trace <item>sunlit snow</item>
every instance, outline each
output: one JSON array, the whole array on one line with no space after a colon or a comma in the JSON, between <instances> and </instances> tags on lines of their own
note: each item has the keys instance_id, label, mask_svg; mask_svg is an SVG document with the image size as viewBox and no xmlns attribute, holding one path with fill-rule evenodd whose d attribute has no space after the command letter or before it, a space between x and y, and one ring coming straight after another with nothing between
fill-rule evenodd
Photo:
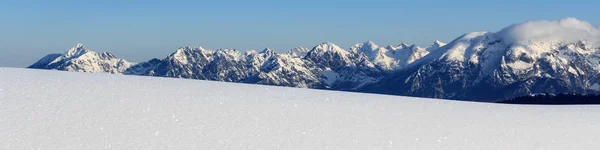
<instances>
[{"instance_id":1,"label":"sunlit snow","mask_svg":"<svg viewBox=\"0 0 600 150\"><path fill-rule=\"evenodd\" d=\"M0 68L0 149L90 149L108 148L125 149L182 149L186 148L203 149L332 149L547 149L592 149L600 145L597 141L600 112L600 106L532 106L466 102L317 90L181 79L83 73L7 68Z\"/></svg>"}]
</instances>

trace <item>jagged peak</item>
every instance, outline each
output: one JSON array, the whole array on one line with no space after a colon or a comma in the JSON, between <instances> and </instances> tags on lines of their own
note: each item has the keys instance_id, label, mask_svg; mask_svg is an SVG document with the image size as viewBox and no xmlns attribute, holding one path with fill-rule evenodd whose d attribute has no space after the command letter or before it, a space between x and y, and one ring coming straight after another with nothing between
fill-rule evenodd
<instances>
[{"instance_id":1,"label":"jagged peak","mask_svg":"<svg viewBox=\"0 0 600 150\"><path fill-rule=\"evenodd\" d=\"M396 46L392 45L389 45L385 47L386 49L394 51L397 50L405 49L410 47L411 46L403 42L400 42L402 43Z\"/></svg>"},{"instance_id":2,"label":"jagged peak","mask_svg":"<svg viewBox=\"0 0 600 150\"><path fill-rule=\"evenodd\" d=\"M214 52L215 56L220 57L232 57L233 59L237 59L238 57L242 55L242 53L236 49L219 49Z\"/></svg>"},{"instance_id":3,"label":"jagged peak","mask_svg":"<svg viewBox=\"0 0 600 150\"><path fill-rule=\"evenodd\" d=\"M412 44L408 46L408 47L412 49L412 48L416 48L419 47L415 45L417 44Z\"/></svg>"},{"instance_id":4,"label":"jagged peak","mask_svg":"<svg viewBox=\"0 0 600 150\"><path fill-rule=\"evenodd\" d=\"M399 45L399 47L404 48L410 47L411 46L403 42Z\"/></svg>"},{"instance_id":5,"label":"jagged peak","mask_svg":"<svg viewBox=\"0 0 600 150\"><path fill-rule=\"evenodd\" d=\"M84 44L80 43L79 43L74 47L79 48L83 48L86 46Z\"/></svg>"},{"instance_id":6,"label":"jagged peak","mask_svg":"<svg viewBox=\"0 0 600 150\"><path fill-rule=\"evenodd\" d=\"M188 46L184 47L181 47L176 50L176 52L181 52L191 50L191 47L186 47Z\"/></svg>"},{"instance_id":7,"label":"jagged peak","mask_svg":"<svg viewBox=\"0 0 600 150\"><path fill-rule=\"evenodd\" d=\"M327 42L323 42L317 46L324 45L335 45L334 43L326 41ZM336 46L337 46L338 45L336 45Z\"/></svg>"},{"instance_id":8,"label":"jagged peak","mask_svg":"<svg viewBox=\"0 0 600 150\"><path fill-rule=\"evenodd\" d=\"M305 53L309 51L310 49L299 46L297 47L291 48L289 51L289 53L294 53L303 52Z\"/></svg>"},{"instance_id":9,"label":"jagged peak","mask_svg":"<svg viewBox=\"0 0 600 150\"><path fill-rule=\"evenodd\" d=\"M426 49L426 50L431 52L432 51L439 49L439 48L444 46L447 44L445 43L444 43L438 40L435 40L432 45L428 46Z\"/></svg>"},{"instance_id":10,"label":"jagged peak","mask_svg":"<svg viewBox=\"0 0 600 150\"><path fill-rule=\"evenodd\" d=\"M338 46L333 43L329 42L324 42L314 47L311 51L329 52L337 52L343 54L348 54L348 51L345 50Z\"/></svg>"},{"instance_id":11,"label":"jagged peak","mask_svg":"<svg viewBox=\"0 0 600 150\"><path fill-rule=\"evenodd\" d=\"M194 47L184 46L186 47L181 47L179 48L173 53L169 56L185 55L189 55L193 53L197 53L197 52L205 54L206 52L211 53L212 51L204 49L203 47Z\"/></svg>"},{"instance_id":12,"label":"jagged peak","mask_svg":"<svg viewBox=\"0 0 600 150\"><path fill-rule=\"evenodd\" d=\"M402 43L396 46L392 45L389 45L385 47L385 49L393 51L403 50L410 49L408 50L417 49L421 49L421 47L419 47L415 44L410 44L410 45L406 43L402 42Z\"/></svg>"},{"instance_id":13,"label":"jagged peak","mask_svg":"<svg viewBox=\"0 0 600 150\"><path fill-rule=\"evenodd\" d=\"M425 49L416 45L417 44L413 44L409 46L406 48L413 50L423 50Z\"/></svg>"},{"instance_id":14,"label":"jagged peak","mask_svg":"<svg viewBox=\"0 0 600 150\"><path fill-rule=\"evenodd\" d=\"M179 51L205 51L207 50L202 47L196 47L184 46L186 47L181 47L176 50Z\"/></svg>"},{"instance_id":15,"label":"jagged peak","mask_svg":"<svg viewBox=\"0 0 600 150\"><path fill-rule=\"evenodd\" d=\"M262 54L264 58L268 58L276 55L276 52L274 50L267 48L266 48L260 52L258 53L261 54Z\"/></svg>"},{"instance_id":16,"label":"jagged peak","mask_svg":"<svg viewBox=\"0 0 600 150\"><path fill-rule=\"evenodd\" d=\"M214 52L232 53L240 53L240 51L236 49L230 49L224 48L226 49L219 49Z\"/></svg>"},{"instance_id":17,"label":"jagged peak","mask_svg":"<svg viewBox=\"0 0 600 150\"><path fill-rule=\"evenodd\" d=\"M245 55L254 55L259 53L255 50L253 49L252 49L247 51L246 50Z\"/></svg>"},{"instance_id":18,"label":"jagged peak","mask_svg":"<svg viewBox=\"0 0 600 150\"><path fill-rule=\"evenodd\" d=\"M63 56L68 58L69 57L77 57L91 51L91 50L84 45L85 44L79 43L74 47L73 47L69 50L63 54Z\"/></svg>"},{"instance_id":19,"label":"jagged peak","mask_svg":"<svg viewBox=\"0 0 600 150\"><path fill-rule=\"evenodd\" d=\"M369 46L375 46L379 47L372 41L368 40L368 41L363 42L364 45Z\"/></svg>"},{"instance_id":20,"label":"jagged peak","mask_svg":"<svg viewBox=\"0 0 600 150\"><path fill-rule=\"evenodd\" d=\"M386 49L391 50L395 50L399 47L393 45L389 45L385 47Z\"/></svg>"},{"instance_id":21,"label":"jagged peak","mask_svg":"<svg viewBox=\"0 0 600 150\"><path fill-rule=\"evenodd\" d=\"M193 58L191 59L195 59L199 55L205 57L209 57L206 55L211 55L212 53L212 51L208 51L206 50L202 47L196 47L184 46L186 47L181 47L179 48L174 52L168 56L166 58L176 60L184 64L188 63L188 59Z\"/></svg>"},{"instance_id":22,"label":"jagged peak","mask_svg":"<svg viewBox=\"0 0 600 150\"><path fill-rule=\"evenodd\" d=\"M269 48L266 48L264 49L260 52L258 53L265 54L271 54L275 53L275 51Z\"/></svg>"},{"instance_id":23,"label":"jagged peak","mask_svg":"<svg viewBox=\"0 0 600 150\"><path fill-rule=\"evenodd\" d=\"M188 53L192 52L191 51L191 47L181 47L179 48L169 56L172 57L176 57L176 58L188 55Z\"/></svg>"},{"instance_id":24,"label":"jagged peak","mask_svg":"<svg viewBox=\"0 0 600 150\"><path fill-rule=\"evenodd\" d=\"M292 57L303 57L311 50L303 47L298 46L300 47L296 47L291 49L286 53L288 54Z\"/></svg>"},{"instance_id":25,"label":"jagged peak","mask_svg":"<svg viewBox=\"0 0 600 150\"><path fill-rule=\"evenodd\" d=\"M292 48L289 50L306 50L307 48L300 46Z\"/></svg>"},{"instance_id":26,"label":"jagged peak","mask_svg":"<svg viewBox=\"0 0 600 150\"><path fill-rule=\"evenodd\" d=\"M366 41L362 43L358 43L353 46L349 49L352 49L350 50L355 52L358 51L374 51L378 50L379 46L374 43L375 42L370 41Z\"/></svg>"},{"instance_id":27,"label":"jagged peak","mask_svg":"<svg viewBox=\"0 0 600 150\"><path fill-rule=\"evenodd\" d=\"M193 48L201 51L211 51L206 49L205 49L202 47L196 47L198 48Z\"/></svg>"},{"instance_id":28,"label":"jagged peak","mask_svg":"<svg viewBox=\"0 0 600 150\"><path fill-rule=\"evenodd\" d=\"M441 47L447 44L438 40L435 40L432 45L434 46Z\"/></svg>"}]
</instances>

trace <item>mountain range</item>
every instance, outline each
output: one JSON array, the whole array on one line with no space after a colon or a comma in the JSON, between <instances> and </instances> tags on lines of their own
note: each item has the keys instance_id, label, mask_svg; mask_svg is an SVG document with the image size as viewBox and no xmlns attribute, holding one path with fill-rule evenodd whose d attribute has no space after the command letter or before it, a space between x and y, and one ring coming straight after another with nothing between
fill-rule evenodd
<instances>
[{"instance_id":1,"label":"mountain range","mask_svg":"<svg viewBox=\"0 0 600 150\"><path fill-rule=\"evenodd\" d=\"M600 90L600 30L587 22L572 18L550 21L531 21L509 26L497 32L474 32L465 34L446 44L438 41L425 48L406 44L379 46L370 41L354 45L346 50L330 42L325 42L311 48L296 47L285 53L278 53L271 49L265 49L259 52L252 50L243 52L233 49L221 49L213 50L200 47L182 47L164 58L160 59L155 58L144 62L132 63L108 53L96 53L82 44L77 45L63 54L49 54L28 68L49 69L70 71L168 77L259 84L306 88L324 89L425 97L462 100L491 102L538 93L564 93L597 94Z\"/></svg>"}]
</instances>

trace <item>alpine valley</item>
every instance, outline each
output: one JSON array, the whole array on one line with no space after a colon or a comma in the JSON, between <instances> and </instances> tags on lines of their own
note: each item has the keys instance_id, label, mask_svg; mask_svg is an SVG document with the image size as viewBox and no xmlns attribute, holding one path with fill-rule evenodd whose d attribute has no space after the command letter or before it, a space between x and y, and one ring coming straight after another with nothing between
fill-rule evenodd
<instances>
[{"instance_id":1,"label":"alpine valley","mask_svg":"<svg viewBox=\"0 0 600 150\"><path fill-rule=\"evenodd\" d=\"M405 44L385 46L379 46L370 41L354 45L347 49L342 48L330 42L324 42L312 48L296 47L285 53L279 53L271 49L265 49L259 52L252 50L243 52L233 49L221 49L213 50L200 47L182 47L164 58L160 59L155 58L144 62L132 63L108 53L96 53L81 43L62 54L49 54L28 68L63 70L69 71L169 77L296 87L350 91L474 101L494 102L516 97L540 93L557 93L600 94L600 29L587 22L572 18L550 21L531 21L509 26L497 32L475 32L465 34L446 44L438 41L427 47Z\"/></svg>"}]
</instances>

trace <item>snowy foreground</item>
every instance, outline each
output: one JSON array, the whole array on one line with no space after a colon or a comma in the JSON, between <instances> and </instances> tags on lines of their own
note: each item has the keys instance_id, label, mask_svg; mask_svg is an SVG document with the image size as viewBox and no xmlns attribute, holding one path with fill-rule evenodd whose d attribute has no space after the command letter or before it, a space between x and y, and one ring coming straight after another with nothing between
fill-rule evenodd
<instances>
[{"instance_id":1,"label":"snowy foreground","mask_svg":"<svg viewBox=\"0 0 600 150\"><path fill-rule=\"evenodd\" d=\"M597 141L600 132L600 106L536 106L492 104L353 93L267 86L194 80L67 72L10 68L0 68L0 149L63 148L149 148L160 149L173 148L234 149L277 148L396 149L573 149L600 147Z\"/></svg>"}]
</instances>

